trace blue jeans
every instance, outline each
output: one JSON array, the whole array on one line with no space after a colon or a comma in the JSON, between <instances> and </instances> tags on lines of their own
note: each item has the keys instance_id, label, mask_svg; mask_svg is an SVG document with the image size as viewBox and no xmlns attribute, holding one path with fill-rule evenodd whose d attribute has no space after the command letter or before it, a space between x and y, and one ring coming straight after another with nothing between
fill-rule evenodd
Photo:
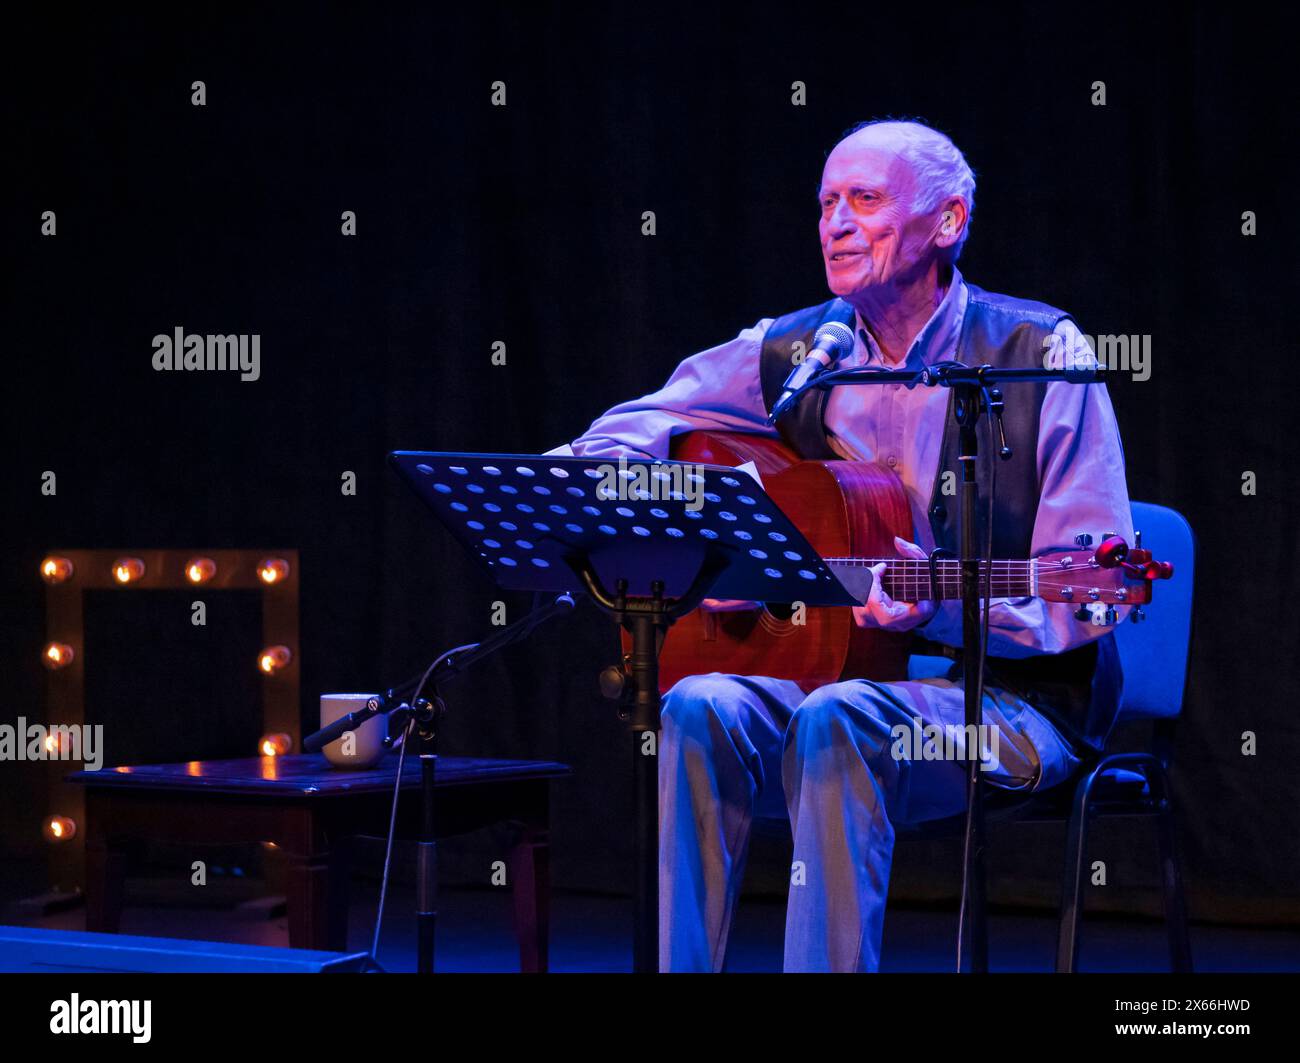
<instances>
[{"instance_id":1,"label":"blue jeans","mask_svg":"<svg viewBox=\"0 0 1300 1063\"><path fill-rule=\"evenodd\" d=\"M714 673L682 679L664 696L659 757L660 875L660 969L666 971L721 971L744 870L753 819L789 816L794 845L786 923L784 965L786 971L872 971L877 970L896 825L952 816L964 810L966 773L963 690L947 678L888 683L857 680L826 685L807 695L793 681ZM987 782L1012 789L1043 789L1065 780L1079 764L1066 739L1031 706L1008 692L985 688L983 742Z\"/></svg>"}]
</instances>

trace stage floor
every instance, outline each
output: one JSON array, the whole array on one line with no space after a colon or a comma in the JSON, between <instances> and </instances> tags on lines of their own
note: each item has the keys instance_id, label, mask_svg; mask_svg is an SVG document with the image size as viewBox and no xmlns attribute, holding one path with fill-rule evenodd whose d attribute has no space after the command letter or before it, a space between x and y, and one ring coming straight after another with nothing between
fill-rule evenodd
<instances>
[{"instance_id":1,"label":"stage floor","mask_svg":"<svg viewBox=\"0 0 1300 1063\"><path fill-rule=\"evenodd\" d=\"M551 970L561 972L614 972L630 970L630 899L557 891L552 902ZM443 889L436 965L443 972L506 972L518 969L507 891ZM222 940L265 945L288 945L285 917L269 915L265 903L226 909L127 906L121 928L123 933ZM1193 925L1191 933L1197 971L1248 972L1300 971L1300 931ZM882 970L904 972L951 970L955 913L895 906L886 918ZM1167 969L1163 926L1152 921L1115 919L1097 915L1086 921L1080 968L1085 971L1161 971ZM1052 969L1055 944L1055 920L1045 915L993 913L990 920L991 966L995 971L1044 972ZM779 971L785 906L771 899L745 898L734 931L731 969L744 972ZM397 885L390 888L379 960L390 971L415 970L415 942L411 889ZM348 948L361 951L369 947L378 892L376 885L359 881L355 884ZM35 918L10 910L5 923L83 930L84 912L78 909Z\"/></svg>"}]
</instances>

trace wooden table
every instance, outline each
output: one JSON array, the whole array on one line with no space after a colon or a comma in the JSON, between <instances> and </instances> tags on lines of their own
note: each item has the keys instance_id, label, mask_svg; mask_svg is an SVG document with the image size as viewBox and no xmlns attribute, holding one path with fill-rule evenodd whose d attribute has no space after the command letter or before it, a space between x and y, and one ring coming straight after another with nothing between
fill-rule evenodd
<instances>
[{"instance_id":1,"label":"wooden table","mask_svg":"<svg viewBox=\"0 0 1300 1063\"><path fill-rule=\"evenodd\" d=\"M346 949L350 839L357 835L383 836L387 831L398 758L394 754L373 770L351 771L332 768L321 754L122 767L72 773L68 780L86 787L86 922L88 931L117 932L120 923L127 852L132 840L147 839L176 844L230 844L273 841L286 860L290 947L340 951ZM438 837L448 837L504 822L516 829L509 860L521 971L546 971L549 906L549 781L572 773L567 766L555 762L439 757L437 769ZM419 830L419 757L407 756L403 777L398 826L400 834L414 837Z\"/></svg>"}]
</instances>

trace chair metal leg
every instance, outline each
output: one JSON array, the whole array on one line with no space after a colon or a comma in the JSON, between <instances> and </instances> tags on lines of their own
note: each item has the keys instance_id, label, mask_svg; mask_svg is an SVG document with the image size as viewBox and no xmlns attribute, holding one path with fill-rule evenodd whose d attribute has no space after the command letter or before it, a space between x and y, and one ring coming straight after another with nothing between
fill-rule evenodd
<instances>
[{"instance_id":1,"label":"chair metal leg","mask_svg":"<svg viewBox=\"0 0 1300 1063\"><path fill-rule=\"evenodd\" d=\"M1158 764L1147 775L1157 792L1153 794L1158 804L1157 826L1162 890L1169 944L1171 970L1176 973L1191 973L1193 968L1182 879L1176 845L1173 805L1167 776L1162 766Z\"/></svg>"},{"instance_id":2,"label":"chair metal leg","mask_svg":"<svg viewBox=\"0 0 1300 1063\"><path fill-rule=\"evenodd\" d=\"M1056 973L1074 973L1077 968L1078 940L1082 910L1087 842L1092 787L1099 774L1099 768L1095 768L1080 779L1076 786L1067 832L1056 962Z\"/></svg>"}]
</instances>

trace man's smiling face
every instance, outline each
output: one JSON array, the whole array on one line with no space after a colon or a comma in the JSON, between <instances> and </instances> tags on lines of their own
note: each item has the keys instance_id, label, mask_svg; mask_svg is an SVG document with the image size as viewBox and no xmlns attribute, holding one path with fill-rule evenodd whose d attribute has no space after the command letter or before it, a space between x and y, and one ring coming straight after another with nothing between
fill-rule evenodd
<instances>
[{"instance_id":1,"label":"man's smiling face","mask_svg":"<svg viewBox=\"0 0 1300 1063\"><path fill-rule=\"evenodd\" d=\"M828 286L834 294L847 299L873 288L910 279L929 266L937 252L932 239L942 221L938 210L918 214L913 210L921 190L913 167L900 155L901 144L898 134L886 128L865 128L842 141L831 153L825 166L819 193L821 212L819 232Z\"/></svg>"}]
</instances>

